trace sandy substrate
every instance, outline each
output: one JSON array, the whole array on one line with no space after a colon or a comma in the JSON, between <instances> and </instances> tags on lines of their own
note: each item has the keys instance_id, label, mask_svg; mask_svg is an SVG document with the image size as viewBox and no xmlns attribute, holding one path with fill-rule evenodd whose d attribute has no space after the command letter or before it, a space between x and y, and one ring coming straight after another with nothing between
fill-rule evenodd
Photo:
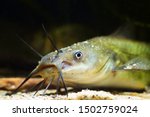
<instances>
[{"instance_id":1,"label":"sandy substrate","mask_svg":"<svg viewBox=\"0 0 150 117\"><path fill-rule=\"evenodd\" d=\"M100 90L92 90L86 89L79 91L69 91L68 96L67 95L55 94L56 90L52 89L47 90L46 94L44 95L42 95L44 90L40 90L35 96L33 96L35 92L36 91L25 93L19 92L10 96L6 95L9 91L16 89L18 86L24 79L25 78L1 78L0 81L0 100L2 100L7 99L5 100L14 99L40 99L47 100L45 99L52 100L111 100L124 99L128 99L132 100L137 99L150 99L150 93L142 92L144 93L130 92L112 92ZM42 80L40 79L32 78L26 83L22 86L21 90L25 90L29 89ZM47 86L47 84L44 85Z\"/></svg>"},{"instance_id":2,"label":"sandy substrate","mask_svg":"<svg viewBox=\"0 0 150 117\"><path fill-rule=\"evenodd\" d=\"M2 91L1 89L0 94L0 99L2 100L7 99L5 100L14 99L16 100L21 99L26 99L28 100L33 99L52 100L112 100L116 99L114 100L121 99L128 99L132 100L139 99L139 100L144 99L150 99L150 94L146 93L127 92L120 93L114 94L109 92L103 91L86 90L82 90L82 91L75 93L76 92L71 92L67 95L69 96L64 95L50 94L51 93L55 91L53 90L48 90L46 95L43 96L41 95L44 90L40 90L35 96L33 96L35 92L25 93L17 92L19 93L10 96L6 96L7 91Z\"/></svg>"}]
</instances>

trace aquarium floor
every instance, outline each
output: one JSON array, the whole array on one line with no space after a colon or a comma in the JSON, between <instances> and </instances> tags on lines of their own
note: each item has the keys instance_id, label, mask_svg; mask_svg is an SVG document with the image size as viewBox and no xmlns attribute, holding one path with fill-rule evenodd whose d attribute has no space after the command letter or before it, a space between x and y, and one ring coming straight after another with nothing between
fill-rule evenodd
<instances>
[{"instance_id":1,"label":"aquarium floor","mask_svg":"<svg viewBox=\"0 0 150 117\"><path fill-rule=\"evenodd\" d=\"M48 89L45 95L42 95L44 89L39 90L39 92L34 96L33 96L35 92L36 91L24 93L20 92L17 92L17 93L10 96L5 94L11 91L9 90L14 90L20 83L23 79L21 78L1 78L0 81L0 100L8 100L12 99L16 100L21 99L25 99L29 100L34 99L51 100L115 100L122 99L137 100L150 99L150 93L142 92L144 93L132 92L112 92L101 90L94 90L86 89L79 91L69 91L68 96L64 94L55 94L56 90L52 89ZM34 79L29 80L24 86L22 90L28 89L29 88L41 80L42 79L38 79L32 78Z\"/></svg>"}]
</instances>

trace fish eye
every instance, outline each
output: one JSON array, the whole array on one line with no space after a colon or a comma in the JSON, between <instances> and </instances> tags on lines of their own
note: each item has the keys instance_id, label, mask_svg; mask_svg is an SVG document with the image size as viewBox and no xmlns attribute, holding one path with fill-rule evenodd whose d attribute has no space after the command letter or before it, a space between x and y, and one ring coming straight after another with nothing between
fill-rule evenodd
<instances>
[{"instance_id":1,"label":"fish eye","mask_svg":"<svg viewBox=\"0 0 150 117\"><path fill-rule=\"evenodd\" d=\"M82 52L79 51L74 53L74 57L75 59L80 60L82 57L83 56Z\"/></svg>"}]
</instances>

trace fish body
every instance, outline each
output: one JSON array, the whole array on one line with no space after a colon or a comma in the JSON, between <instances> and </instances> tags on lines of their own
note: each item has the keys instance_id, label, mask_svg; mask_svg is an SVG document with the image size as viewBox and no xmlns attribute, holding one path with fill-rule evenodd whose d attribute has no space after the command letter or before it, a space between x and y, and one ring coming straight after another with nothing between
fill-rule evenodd
<instances>
[{"instance_id":1,"label":"fish body","mask_svg":"<svg viewBox=\"0 0 150 117\"><path fill-rule=\"evenodd\" d=\"M36 88L38 85L38 89L45 83L48 84L43 94L45 94L47 88L52 84L57 86L57 93L61 87L65 88L66 93L68 94L67 87L71 87L79 89L86 88L109 88L133 90L143 90L150 91L150 49L150 45L144 43L131 40L125 38L110 36L103 36L101 37L97 37L90 39L86 41L76 43L72 45L50 53L44 56L39 62L37 66L19 86L10 94L13 94L19 91L20 87L32 77L36 76L40 76L44 79L35 86ZM38 90L35 93L36 94Z\"/></svg>"},{"instance_id":2,"label":"fish body","mask_svg":"<svg viewBox=\"0 0 150 117\"><path fill-rule=\"evenodd\" d=\"M57 85L58 75L58 71L61 71L66 86L77 88L115 88L132 89L139 90L144 89L150 85L150 46L144 43L117 37L107 36L102 37L96 37L83 42L76 43L70 46L61 49L61 53L57 54L57 52L52 52L44 56L39 63L39 65L32 71L32 76L39 75L43 78L48 79L47 82L50 82L51 79L53 79L53 85Z\"/></svg>"}]
</instances>

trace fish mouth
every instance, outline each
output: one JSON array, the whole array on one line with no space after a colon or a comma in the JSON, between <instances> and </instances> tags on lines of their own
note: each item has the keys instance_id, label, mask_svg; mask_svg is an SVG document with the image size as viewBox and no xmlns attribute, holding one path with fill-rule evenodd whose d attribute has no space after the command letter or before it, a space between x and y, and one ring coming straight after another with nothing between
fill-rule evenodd
<instances>
[{"instance_id":1,"label":"fish mouth","mask_svg":"<svg viewBox=\"0 0 150 117\"><path fill-rule=\"evenodd\" d=\"M49 65L40 65L35 68L30 74L30 78L31 77L39 76L41 72L47 69L52 68L56 68L56 65L52 64L47 64Z\"/></svg>"},{"instance_id":2,"label":"fish mouth","mask_svg":"<svg viewBox=\"0 0 150 117\"><path fill-rule=\"evenodd\" d=\"M71 66L72 66L72 63L68 61L62 61L60 65L52 64L43 65L39 65L30 73L30 77L33 77L38 76L43 72L48 69L52 69L49 71L53 71L53 73L56 72L58 72Z\"/></svg>"},{"instance_id":3,"label":"fish mouth","mask_svg":"<svg viewBox=\"0 0 150 117\"><path fill-rule=\"evenodd\" d=\"M44 78L45 80L50 79L49 83L50 82L54 81L53 80L54 78L56 82L57 92L58 93L60 86L61 85L63 86L67 95L68 95L68 93L66 85L64 81L63 72L62 74L62 69L66 69L65 68L72 65L71 63L66 61L62 61L61 64L62 65L52 64L43 65L39 65L29 74L29 78L30 77L40 76Z\"/></svg>"},{"instance_id":4,"label":"fish mouth","mask_svg":"<svg viewBox=\"0 0 150 117\"><path fill-rule=\"evenodd\" d=\"M40 76L42 77L43 75L44 80L43 80L36 85L36 86L41 87L42 87L46 80L49 79L50 79L50 80L43 94L45 94L46 91L53 81L54 77L52 77L53 72L55 74L57 73L58 74L55 78L57 82L56 84L57 88L57 93L59 92L60 84L60 80L63 82L61 82L63 87L64 87L67 97L68 95L68 91L65 83L64 80L62 72L62 69L66 68L67 66L71 66L71 63L67 62L68 61L64 61L60 63L62 64L61 65L53 64L39 64L26 78L14 91L7 95L11 95L17 93L22 85L24 85L24 83L25 83L32 77ZM47 75L49 76L45 77L44 73L46 72L47 72ZM39 88L38 88L34 95L38 92ZM47 71L45 70L49 70Z\"/></svg>"}]
</instances>

